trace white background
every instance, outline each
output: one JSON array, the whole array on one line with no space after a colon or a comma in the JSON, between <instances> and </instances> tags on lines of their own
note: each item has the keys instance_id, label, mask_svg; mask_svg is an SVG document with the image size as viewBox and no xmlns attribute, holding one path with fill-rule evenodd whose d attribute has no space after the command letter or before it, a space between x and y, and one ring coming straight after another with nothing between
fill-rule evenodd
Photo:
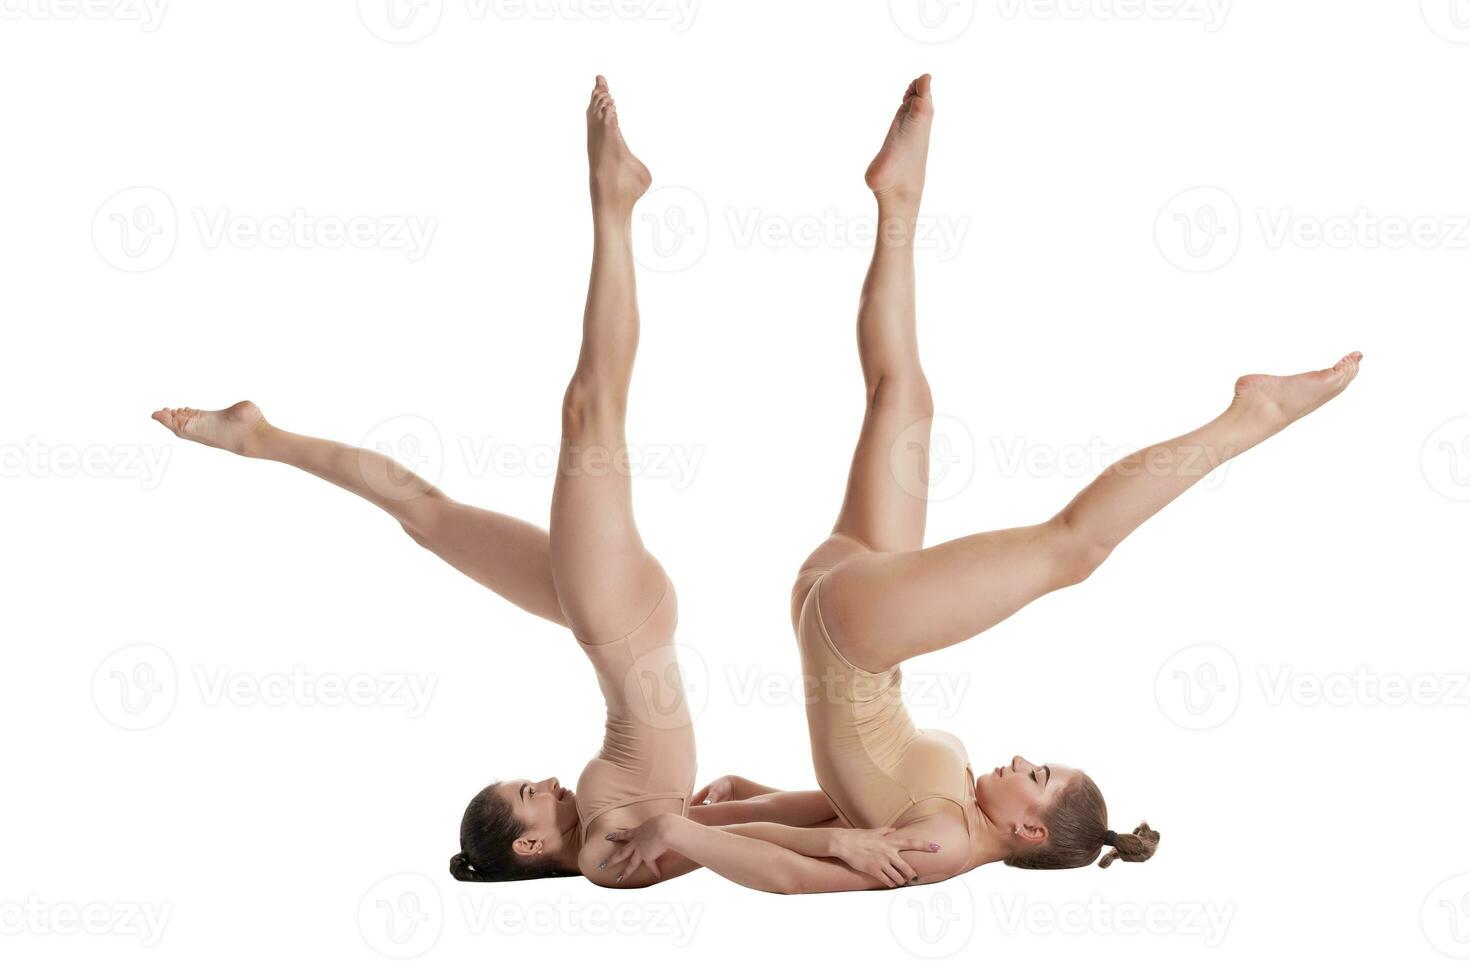
<instances>
[{"instance_id":1,"label":"white background","mask_svg":"<svg viewBox=\"0 0 1470 980\"><path fill-rule=\"evenodd\" d=\"M705 0L691 9L635 0L620 8L432 2L395 32L379 3L173 3L142 23L133 4L5 0L0 36L5 354L0 388L6 649L0 711L7 763L0 823L0 951L10 975L168 977L332 969L366 977L461 969L621 976L785 970L965 976L1101 969L1216 978L1293 961L1372 974L1461 975L1470 952L1466 746L1465 556L1470 490L1464 94L1470 66L1470 9L1450 2L1189 2L1026 4L1011 0L868 3ZM638 216L644 332L628 431L637 447L697 460L691 470L652 457L635 490L643 534L678 583L704 781L730 771L794 789L813 785L785 603L795 568L833 519L862 405L851 327L872 207L860 177L909 78L930 70L938 109L924 213L959 237L919 253L921 336L944 435L930 540L1046 518L1120 452L1191 429L1224 407L1237 374L1315 369L1361 347L1364 370L1344 398L1211 477L1138 533L1084 586L1048 597L980 638L912 665L919 722L956 731L980 767L1016 754L1084 766L1106 790L1116 830L1148 818L1164 835L1154 862L1044 875L992 866L930 890L796 898L759 895L702 872L635 895L600 891L579 880L466 886L446 875L464 802L492 777L575 777L601 736L599 696L572 640L457 576L364 503L288 469L176 442L147 417L157 406L257 400L277 425L413 450L454 496L544 522L560 395L575 356L589 253L582 109L597 71L610 77L627 137L661 187ZM252 244L295 212L311 223L366 217L367 246L332 246L303 232ZM292 676L369 684L369 704L327 704L313 692L255 693ZM433 226L423 255L396 246L392 215ZM405 676L435 686L417 709L391 689Z\"/></svg>"}]
</instances>

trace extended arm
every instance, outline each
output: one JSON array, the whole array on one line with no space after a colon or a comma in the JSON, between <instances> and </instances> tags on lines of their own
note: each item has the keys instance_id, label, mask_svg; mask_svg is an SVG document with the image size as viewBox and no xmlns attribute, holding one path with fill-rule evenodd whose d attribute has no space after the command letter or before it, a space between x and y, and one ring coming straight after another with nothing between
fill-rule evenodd
<instances>
[{"instance_id":1,"label":"extended arm","mask_svg":"<svg viewBox=\"0 0 1470 980\"><path fill-rule=\"evenodd\" d=\"M939 843L908 834L890 838L890 830L855 830L848 828L797 828L774 824L746 824L716 829L667 813L646 822L636 830L614 833L613 839L624 842L608 860L608 870L617 869L617 882L640 880L642 876L659 877L663 868L682 871L687 861L702 865L737 883L760 890L786 894L873 889L898 885L937 873ZM913 849L912 866L897 853ZM947 878L954 870L938 875Z\"/></svg>"},{"instance_id":2,"label":"extended arm","mask_svg":"<svg viewBox=\"0 0 1470 980\"><path fill-rule=\"evenodd\" d=\"M750 823L769 823L800 827L809 827L834 821L838 817L824 794L819 791L776 791L760 786L764 793L750 798L735 798L724 801L689 807L688 818L704 826L721 826Z\"/></svg>"}]
</instances>

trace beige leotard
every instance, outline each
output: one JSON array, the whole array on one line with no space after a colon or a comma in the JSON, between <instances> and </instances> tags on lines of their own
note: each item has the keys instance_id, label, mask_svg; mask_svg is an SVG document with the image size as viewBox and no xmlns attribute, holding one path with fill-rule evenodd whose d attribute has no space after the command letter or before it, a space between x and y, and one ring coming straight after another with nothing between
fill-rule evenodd
<instances>
[{"instance_id":1,"label":"beige leotard","mask_svg":"<svg viewBox=\"0 0 1470 980\"><path fill-rule=\"evenodd\" d=\"M678 605L672 584L667 582L663 595L645 621L621 639L596 645L579 641L595 669L606 706L606 726L602 750L581 772L575 792L583 844L589 827L600 817L617 809L650 801L668 801L669 811L685 814L697 771L692 722L685 698L674 639Z\"/></svg>"},{"instance_id":2,"label":"beige leotard","mask_svg":"<svg viewBox=\"0 0 1470 980\"><path fill-rule=\"evenodd\" d=\"M910 809L927 801L946 801L957 808L973 841L978 826L973 777L965 749L958 739L943 731L916 729L902 700L902 673L897 666L876 674L853 665L836 649L822 620L819 604L820 583L828 568L808 568L798 576L792 594L793 623L801 654L812 758L818 783L837 813L854 828L894 827Z\"/></svg>"}]
</instances>

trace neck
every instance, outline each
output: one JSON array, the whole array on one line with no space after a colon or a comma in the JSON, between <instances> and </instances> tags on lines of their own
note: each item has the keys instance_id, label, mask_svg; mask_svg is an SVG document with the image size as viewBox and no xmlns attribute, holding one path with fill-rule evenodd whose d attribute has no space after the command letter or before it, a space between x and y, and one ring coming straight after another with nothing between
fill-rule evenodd
<instances>
[{"instance_id":1,"label":"neck","mask_svg":"<svg viewBox=\"0 0 1470 980\"><path fill-rule=\"evenodd\" d=\"M581 824L579 819L561 837L561 847L558 852L557 863L560 870L574 873L579 871L579 843Z\"/></svg>"},{"instance_id":2,"label":"neck","mask_svg":"<svg viewBox=\"0 0 1470 980\"><path fill-rule=\"evenodd\" d=\"M972 867L1003 861L1012 855L1014 849L1010 835L990 818L976 802L975 806L979 817L979 826L972 842Z\"/></svg>"}]
</instances>

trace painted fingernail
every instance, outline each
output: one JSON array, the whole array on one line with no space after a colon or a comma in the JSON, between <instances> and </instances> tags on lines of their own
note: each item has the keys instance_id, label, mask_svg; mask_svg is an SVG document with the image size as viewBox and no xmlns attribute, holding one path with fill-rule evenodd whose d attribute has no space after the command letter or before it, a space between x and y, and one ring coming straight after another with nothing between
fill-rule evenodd
<instances>
[{"instance_id":1,"label":"painted fingernail","mask_svg":"<svg viewBox=\"0 0 1470 980\"><path fill-rule=\"evenodd\" d=\"M624 875L621 873L615 877L615 883L620 883L623 879Z\"/></svg>"},{"instance_id":2,"label":"painted fingernail","mask_svg":"<svg viewBox=\"0 0 1470 980\"><path fill-rule=\"evenodd\" d=\"M606 868L606 861L603 861L597 866L598 870L602 870Z\"/></svg>"},{"instance_id":3,"label":"painted fingernail","mask_svg":"<svg viewBox=\"0 0 1470 980\"><path fill-rule=\"evenodd\" d=\"M605 839L610 841L614 839L614 834L611 832L605 835Z\"/></svg>"},{"instance_id":4,"label":"painted fingernail","mask_svg":"<svg viewBox=\"0 0 1470 980\"><path fill-rule=\"evenodd\" d=\"M930 852L938 852L940 849L940 845L937 843L930 843L929 848Z\"/></svg>"}]
</instances>

